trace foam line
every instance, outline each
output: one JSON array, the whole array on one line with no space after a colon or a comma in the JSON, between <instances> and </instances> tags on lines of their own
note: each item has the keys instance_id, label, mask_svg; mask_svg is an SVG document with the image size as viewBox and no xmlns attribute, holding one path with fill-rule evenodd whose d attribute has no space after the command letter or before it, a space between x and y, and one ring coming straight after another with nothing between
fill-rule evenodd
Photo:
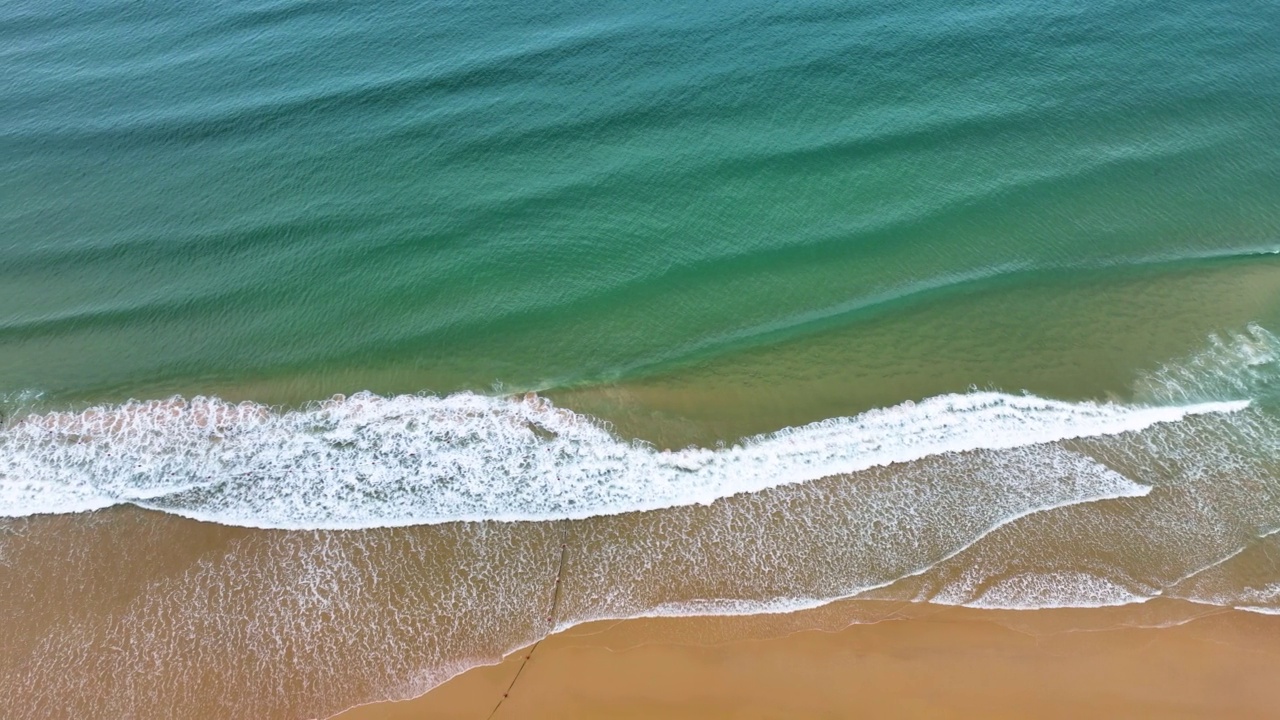
<instances>
[{"instance_id":1,"label":"foam line","mask_svg":"<svg viewBox=\"0 0 1280 720\"><path fill-rule=\"evenodd\" d=\"M337 397L303 410L279 413L256 403L231 404L216 398L171 399L32 416L0 432L0 516L82 512L125 502L222 524L285 529L347 529L486 520L510 521L572 519L711 502L723 497L947 453L1015 448L1061 440L1132 432L1198 414L1237 412L1249 401L1211 402L1172 406L1128 406L1110 403L1070 402L990 392L945 395L756 436L729 448L658 451L642 443L619 440L595 419L556 407L542 397L498 398L470 394Z\"/></svg>"}]
</instances>

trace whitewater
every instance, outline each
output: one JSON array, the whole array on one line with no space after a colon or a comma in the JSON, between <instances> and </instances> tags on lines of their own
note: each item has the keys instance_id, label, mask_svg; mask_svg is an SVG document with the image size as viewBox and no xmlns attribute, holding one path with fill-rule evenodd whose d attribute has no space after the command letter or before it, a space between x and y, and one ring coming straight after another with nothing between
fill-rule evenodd
<instances>
[{"instance_id":1,"label":"whitewater","mask_svg":"<svg viewBox=\"0 0 1280 720\"><path fill-rule=\"evenodd\" d=\"M940 396L753 437L727 448L660 451L644 443L619 439L602 423L532 395L518 399L473 395L382 397L368 393L332 399L303 410L280 412L252 403L230 404L215 398L173 399L27 417L0 433L0 515L82 512L127 503L224 524L281 529L348 529L487 520L509 521L574 519L713 502L719 498L948 453L1017 448L1069 439L1128 433L1198 414L1236 412L1248 406L1247 400L1164 406L1126 406L1114 403L1070 402L990 392Z\"/></svg>"}]
</instances>

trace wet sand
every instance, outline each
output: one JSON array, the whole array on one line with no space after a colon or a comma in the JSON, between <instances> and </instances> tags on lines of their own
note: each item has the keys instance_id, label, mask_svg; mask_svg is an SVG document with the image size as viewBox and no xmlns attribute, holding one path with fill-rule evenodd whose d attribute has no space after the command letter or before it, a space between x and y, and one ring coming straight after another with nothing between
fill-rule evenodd
<instances>
[{"instance_id":1,"label":"wet sand","mask_svg":"<svg viewBox=\"0 0 1280 720\"><path fill-rule=\"evenodd\" d=\"M991 611L899 605L881 608L879 621L832 630L820 627L846 613L865 616L869 610L852 602L800 615L751 618L669 618L590 623L558 634L511 655L502 664L473 668L414 701L368 704L337 716L343 720L407 720L411 718L832 718L859 717L946 718L1255 718L1274 717L1280 698L1280 617L1157 601L1145 608L1045 611ZM1199 613L1195 619L1166 627L1133 627L1128 624L1153 622ZM788 626L807 623L815 627L789 632Z\"/></svg>"}]
</instances>

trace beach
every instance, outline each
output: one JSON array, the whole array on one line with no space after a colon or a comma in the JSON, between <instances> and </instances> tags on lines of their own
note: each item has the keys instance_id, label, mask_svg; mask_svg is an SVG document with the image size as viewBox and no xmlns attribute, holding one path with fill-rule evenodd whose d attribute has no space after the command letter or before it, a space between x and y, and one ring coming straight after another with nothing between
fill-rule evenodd
<instances>
[{"instance_id":1,"label":"beach","mask_svg":"<svg viewBox=\"0 0 1280 720\"><path fill-rule=\"evenodd\" d=\"M775 718L798 717L994 718L1160 717L1165 718L1271 718L1278 695L1272 679L1280 664L1280 626L1274 617L1204 608L1150 609L1148 619L1185 612L1197 618L1167 627L1142 627L1134 610L1092 612L1086 626L1073 628L1069 611L1007 612L912 607L858 608L849 603L845 608L826 608L808 618L653 619L598 623L573 628L516 652L499 664L470 670L414 701L368 705L337 715L343 720L396 720L412 718ZM861 623L842 628L835 620L843 614L862 617Z\"/></svg>"}]
</instances>

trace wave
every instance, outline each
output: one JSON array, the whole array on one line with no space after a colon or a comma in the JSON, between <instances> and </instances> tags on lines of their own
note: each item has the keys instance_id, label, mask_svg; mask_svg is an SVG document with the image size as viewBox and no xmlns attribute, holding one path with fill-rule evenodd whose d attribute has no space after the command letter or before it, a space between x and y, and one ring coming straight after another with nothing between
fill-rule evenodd
<instances>
[{"instance_id":1,"label":"wave","mask_svg":"<svg viewBox=\"0 0 1280 720\"><path fill-rule=\"evenodd\" d=\"M1018 608L1143 604L1161 588L1211 564L1195 555L1226 557L1237 535L1277 521L1276 508L1246 482L1261 475L1240 457L1274 452L1274 445L1228 445L1223 441L1242 429L1276 435L1277 424L1256 408L1200 414L1133 432L1015 448L938 454L905 464L733 496L712 504L562 523L459 523L350 532L250 532L180 572L158 574L147 585L125 588L130 601L118 608L83 590L74 605L96 609L51 626L29 662L0 679L0 687L32 708L109 701L123 714L158 716L202 702L190 678L210 677L229 699L220 714L235 716L324 716L364 698L412 697L475 665L492 662L555 631L598 619L682 615L752 615L815 608L843 598ZM102 555L122 547L148 563L195 532L228 532L149 514L120 513L101 523L20 522L24 546L62 547L67 529L94 526L65 561L71 577L96 567ZM1196 574L1197 584L1164 595L1268 611L1273 572L1239 592L1240 572ZM51 572L47 566L15 558L14 590ZM317 679L303 694L275 691L296 671ZM165 667L170 685L151 680L150 667Z\"/></svg>"},{"instance_id":2,"label":"wave","mask_svg":"<svg viewBox=\"0 0 1280 720\"><path fill-rule=\"evenodd\" d=\"M194 524L164 514L121 512L81 519L34 517L0 523L14 541L0 543L15 628L46 628L14 641L32 649L16 669L0 674L0 693L32 708L111 707L120 715L163 716L207 702L200 688L215 687L221 716L325 716L364 698L413 697L473 665L492 662L555 631L593 620L672 615L750 615L813 609L850 597L856 605L914 603L1019 609L1133 606L1136 621L1176 622L1204 612L1199 604L1280 613L1280 474L1280 423L1267 404L1280 340L1256 326L1212 339L1204 351L1154 370L1138 381L1135 404L1072 402L990 392L947 395L749 438L730 448L665 451L619 438L604 424L537 398L356 395L289 412L207 398L142 402L17 417L0 434L0 507L9 510L129 503L223 524ZM49 578L71 578L65 603L87 611L53 620L26 590ZM369 529L307 532L252 532L226 524ZM590 518L574 522L444 522L468 514L484 520ZM119 552L148 572L118 572ZM848 622L847 610L832 607L832 622ZM371 527L413 519L412 527Z\"/></svg>"},{"instance_id":3,"label":"wave","mask_svg":"<svg viewBox=\"0 0 1280 720\"><path fill-rule=\"evenodd\" d=\"M1020 447L1074 438L1125 433L1199 414L1233 412L1248 406L1247 399L1168 406L1126 406L1110 403L1070 402L989 392L946 395L753 437L729 448L663 451L617 438L598 420L557 407L533 394L519 400L473 395L381 397L367 392L333 399L302 410L281 413L254 403L231 404L216 398L170 399L27 417L0 433L0 515L83 512L126 502L192 518L253 527L301 529L369 528L459 521L572 519L706 503L733 495L947 453Z\"/></svg>"},{"instance_id":4,"label":"wave","mask_svg":"<svg viewBox=\"0 0 1280 720\"><path fill-rule=\"evenodd\" d=\"M1131 258L1114 264L1079 262L1057 266L1045 266L1024 262L990 265L971 271L953 273L902 285L831 305L815 308L706 337L644 357L613 369L605 377L612 380L649 374L701 359L801 337L844 324L854 319L916 303L937 302L953 294L981 291L1004 284L1035 281L1068 273L1141 273L1179 270L1195 262L1227 262L1280 254L1280 250L1269 246L1242 246L1234 248L1204 252L1190 251ZM690 267L709 272L714 263L707 261ZM782 249L775 260L782 264L787 249ZM656 278L644 278L642 282L653 282ZM692 275L688 268L681 273Z\"/></svg>"}]
</instances>

